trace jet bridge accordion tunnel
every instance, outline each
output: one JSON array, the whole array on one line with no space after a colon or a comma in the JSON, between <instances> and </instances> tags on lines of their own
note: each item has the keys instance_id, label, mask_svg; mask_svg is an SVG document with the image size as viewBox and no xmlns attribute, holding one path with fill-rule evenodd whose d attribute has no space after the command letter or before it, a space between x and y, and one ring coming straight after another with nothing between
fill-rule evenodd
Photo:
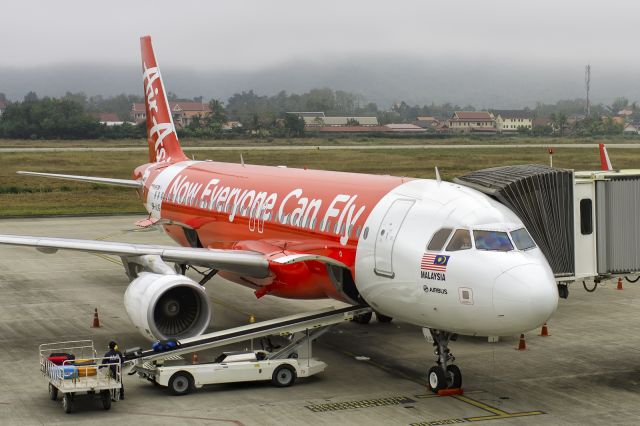
<instances>
[{"instance_id":1,"label":"jet bridge accordion tunnel","mask_svg":"<svg viewBox=\"0 0 640 426\"><path fill-rule=\"evenodd\" d=\"M456 183L476 189L494 198L514 211L523 222L547 259L558 282L566 282L589 279L599 280L612 275L638 275L640 268L640 170L575 172L541 165L519 165L479 170L455 179Z\"/></svg>"},{"instance_id":2,"label":"jet bridge accordion tunnel","mask_svg":"<svg viewBox=\"0 0 640 426\"><path fill-rule=\"evenodd\" d=\"M556 277L573 276L575 272L573 225L573 174L571 170L558 169L540 165L519 165L480 170L455 179L455 182L478 190L494 198L514 211L523 222L537 244L546 257Z\"/></svg>"}]
</instances>

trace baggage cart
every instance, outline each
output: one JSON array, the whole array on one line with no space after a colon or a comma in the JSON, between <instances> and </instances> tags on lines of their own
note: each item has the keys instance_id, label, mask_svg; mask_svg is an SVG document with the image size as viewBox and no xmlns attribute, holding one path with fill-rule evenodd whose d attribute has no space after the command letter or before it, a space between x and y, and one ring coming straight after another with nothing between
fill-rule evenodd
<instances>
[{"instance_id":1,"label":"baggage cart","mask_svg":"<svg viewBox=\"0 0 640 426\"><path fill-rule=\"evenodd\" d=\"M122 386L122 371L120 363L111 359L98 356L92 340L73 341L48 343L39 345L40 370L43 376L48 382L49 396L51 400L57 400L59 395L62 394L62 405L65 412L70 414L76 401L76 396L86 394L91 398L100 400L104 409L108 411L111 407L111 402L116 399Z\"/></svg>"}]
</instances>

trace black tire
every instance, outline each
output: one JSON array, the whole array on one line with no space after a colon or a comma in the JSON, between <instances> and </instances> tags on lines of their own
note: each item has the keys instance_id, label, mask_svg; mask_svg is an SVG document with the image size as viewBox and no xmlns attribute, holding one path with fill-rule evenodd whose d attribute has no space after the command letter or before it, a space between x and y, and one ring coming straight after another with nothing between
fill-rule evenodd
<instances>
[{"instance_id":1,"label":"black tire","mask_svg":"<svg viewBox=\"0 0 640 426\"><path fill-rule=\"evenodd\" d=\"M64 412L68 414L72 412L73 401L72 394L70 393L64 393L63 396L62 400L62 404Z\"/></svg>"},{"instance_id":2,"label":"black tire","mask_svg":"<svg viewBox=\"0 0 640 426\"><path fill-rule=\"evenodd\" d=\"M378 322L383 323L390 323L393 319L392 317L381 314L377 312L376 313L376 317Z\"/></svg>"},{"instance_id":3,"label":"black tire","mask_svg":"<svg viewBox=\"0 0 640 426\"><path fill-rule=\"evenodd\" d=\"M287 387L293 385L296 379L297 375L295 369L289 365L285 364L276 368L272 376L272 382L274 386L281 387Z\"/></svg>"},{"instance_id":4,"label":"black tire","mask_svg":"<svg viewBox=\"0 0 640 426\"><path fill-rule=\"evenodd\" d=\"M438 366L434 366L429 369L427 377L428 386L432 392L436 393L440 390L445 389L447 386L445 373L442 368Z\"/></svg>"},{"instance_id":5,"label":"black tire","mask_svg":"<svg viewBox=\"0 0 640 426\"><path fill-rule=\"evenodd\" d=\"M367 324L371 321L372 317L372 312L368 312L368 313L353 316L353 321L359 324Z\"/></svg>"},{"instance_id":6,"label":"black tire","mask_svg":"<svg viewBox=\"0 0 640 426\"><path fill-rule=\"evenodd\" d=\"M462 376L461 371L457 365L448 365L446 369L447 371L447 380L448 388L456 389L461 388L462 384Z\"/></svg>"},{"instance_id":7,"label":"black tire","mask_svg":"<svg viewBox=\"0 0 640 426\"><path fill-rule=\"evenodd\" d=\"M173 395L179 396L188 394L192 391L194 381L192 376L188 372L180 371L174 374L170 379L168 385L169 392Z\"/></svg>"},{"instance_id":8,"label":"black tire","mask_svg":"<svg viewBox=\"0 0 640 426\"><path fill-rule=\"evenodd\" d=\"M103 390L100 392L102 404L104 410L108 410L110 409L112 404L111 397L111 392L108 390Z\"/></svg>"},{"instance_id":9,"label":"black tire","mask_svg":"<svg viewBox=\"0 0 640 426\"><path fill-rule=\"evenodd\" d=\"M50 399L54 401L57 400L58 396L58 390L55 386L50 383L49 384L49 395Z\"/></svg>"}]
</instances>

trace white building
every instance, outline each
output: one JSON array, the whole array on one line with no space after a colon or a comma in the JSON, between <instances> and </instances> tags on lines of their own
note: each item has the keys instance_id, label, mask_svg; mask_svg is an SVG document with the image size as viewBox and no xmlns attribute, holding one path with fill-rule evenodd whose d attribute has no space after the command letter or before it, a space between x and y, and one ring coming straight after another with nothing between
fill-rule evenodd
<instances>
[{"instance_id":1,"label":"white building","mask_svg":"<svg viewBox=\"0 0 640 426\"><path fill-rule=\"evenodd\" d=\"M523 128L529 131L533 126L533 118L531 113L526 110L495 110L493 113L495 118L497 131L501 133L516 132L520 129Z\"/></svg>"}]
</instances>

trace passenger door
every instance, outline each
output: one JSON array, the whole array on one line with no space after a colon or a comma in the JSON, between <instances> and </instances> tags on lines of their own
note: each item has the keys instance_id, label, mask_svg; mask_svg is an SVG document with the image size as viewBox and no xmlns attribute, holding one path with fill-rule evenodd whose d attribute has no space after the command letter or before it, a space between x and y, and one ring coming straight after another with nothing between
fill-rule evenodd
<instances>
[{"instance_id":1,"label":"passenger door","mask_svg":"<svg viewBox=\"0 0 640 426\"><path fill-rule=\"evenodd\" d=\"M393 250L397 236L407 214L415 202L415 200L407 199L397 199L392 203L384 217L377 232L374 251L375 251L375 265L374 272L379 275L393 278L395 275L393 268Z\"/></svg>"}]
</instances>

